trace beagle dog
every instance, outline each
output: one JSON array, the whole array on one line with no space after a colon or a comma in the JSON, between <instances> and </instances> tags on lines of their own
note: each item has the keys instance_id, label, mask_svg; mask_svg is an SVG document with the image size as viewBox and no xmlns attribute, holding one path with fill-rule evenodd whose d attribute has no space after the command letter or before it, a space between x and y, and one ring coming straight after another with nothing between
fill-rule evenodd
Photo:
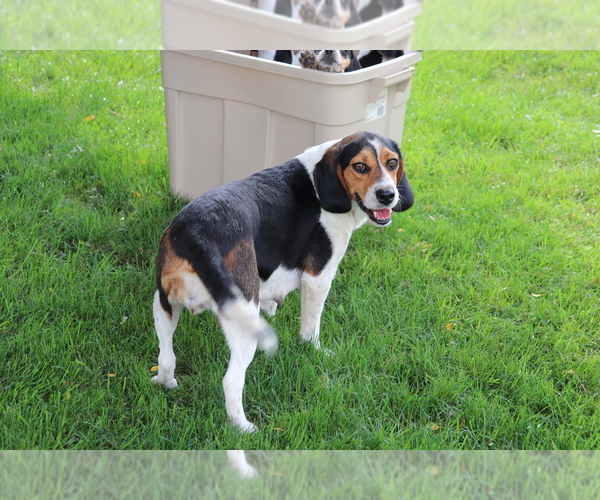
<instances>
[{"instance_id":1,"label":"beagle dog","mask_svg":"<svg viewBox=\"0 0 600 500\"><path fill-rule=\"evenodd\" d=\"M320 317L334 276L354 230L368 221L379 228L391 224L392 211L405 211L413 205L413 195L405 171L399 147L394 141L378 134L363 131L344 138L311 147L291 161L205 193L184 207L165 230L159 245L156 266L157 289L154 297L153 314L159 343L158 372L153 381L166 388L177 387L172 339L181 311L185 306L193 315L210 309L218 319L231 352L229 366L223 379L227 416L242 432L256 431L256 426L247 420L242 403L245 373L257 349L270 353L277 349L277 336L260 314L260 309L272 316L290 290L301 289L300 337L320 349Z\"/></svg>"}]
</instances>

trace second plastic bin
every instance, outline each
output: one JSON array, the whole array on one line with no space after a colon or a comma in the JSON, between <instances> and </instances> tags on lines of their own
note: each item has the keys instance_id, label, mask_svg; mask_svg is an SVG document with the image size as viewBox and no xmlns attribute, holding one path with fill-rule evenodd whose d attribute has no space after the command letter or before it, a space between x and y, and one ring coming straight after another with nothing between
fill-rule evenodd
<instances>
[{"instance_id":1,"label":"second plastic bin","mask_svg":"<svg viewBox=\"0 0 600 500\"><path fill-rule=\"evenodd\" d=\"M165 91L171 188L173 192L192 198L224 183L243 178L262 169L274 166L293 158L311 146L346 136L363 129L384 134L399 142L402 138L404 119L415 64L421 57L421 53L412 53L391 61L350 73L335 74L305 69L226 51L163 51L162 56L163 83Z\"/></svg>"}]
</instances>

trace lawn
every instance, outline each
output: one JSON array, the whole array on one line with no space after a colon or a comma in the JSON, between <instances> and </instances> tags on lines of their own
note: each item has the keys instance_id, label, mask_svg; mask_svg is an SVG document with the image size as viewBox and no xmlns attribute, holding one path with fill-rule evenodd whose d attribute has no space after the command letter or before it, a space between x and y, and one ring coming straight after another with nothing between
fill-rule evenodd
<instances>
[{"instance_id":1,"label":"lawn","mask_svg":"<svg viewBox=\"0 0 600 500\"><path fill-rule=\"evenodd\" d=\"M599 52L425 52L414 77L402 147L417 202L410 212L395 215L391 228L363 227L355 234L332 288L323 316L322 345L335 351L334 357L318 352L298 339L299 296L291 295L272 321L282 345L275 357L257 356L248 371L245 395L248 418L261 428L257 433L243 436L227 425L221 383L229 352L213 317L184 315L175 336L179 389L166 392L149 382L158 352L150 307L154 290L154 258L161 232L186 201L170 195L159 54L155 52L6 52L0 54L0 330L0 449L450 449L454 450L595 449L600 445L599 385L600 373L600 248L598 244L600 188Z\"/></svg>"},{"instance_id":2,"label":"lawn","mask_svg":"<svg viewBox=\"0 0 600 500\"><path fill-rule=\"evenodd\" d=\"M463 0L459 2L451 0L424 0L422 12L416 20L416 28L412 46L419 49L522 49L600 49L600 3L583 0L571 0L567 2L563 0Z\"/></svg>"},{"instance_id":3,"label":"lawn","mask_svg":"<svg viewBox=\"0 0 600 500\"><path fill-rule=\"evenodd\" d=\"M204 499L299 499L329 500L337 498L391 500L403 499L426 500L463 500L493 498L509 500L547 498L551 499L598 498L600 487L598 475L599 454L586 452L483 452L461 451L444 452L424 451L262 451L247 453L249 459L260 475L251 481L240 481L227 464L224 452L208 451L168 451L82 452L38 451L12 452L0 453L0 474L4 500L20 500L24 498L67 498L75 500L94 498L142 498L150 500L199 498Z\"/></svg>"},{"instance_id":4,"label":"lawn","mask_svg":"<svg viewBox=\"0 0 600 500\"><path fill-rule=\"evenodd\" d=\"M463 0L459 2L452 0L424 0L423 11L417 18L412 47L418 49L600 49L600 3L586 0L530 0L526 2L518 0ZM104 0L100 3L81 0L12 0L0 3L0 49L159 49L161 45L161 6L159 0Z\"/></svg>"},{"instance_id":5,"label":"lawn","mask_svg":"<svg viewBox=\"0 0 600 500\"><path fill-rule=\"evenodd\" d=\"M9 0L0 4L0 49L83 49L90 50L113 49L159 49L161 45L161 25L160 0L103 0L99 2L91 2L84 0Z\"/></svg>"}]
</instances>

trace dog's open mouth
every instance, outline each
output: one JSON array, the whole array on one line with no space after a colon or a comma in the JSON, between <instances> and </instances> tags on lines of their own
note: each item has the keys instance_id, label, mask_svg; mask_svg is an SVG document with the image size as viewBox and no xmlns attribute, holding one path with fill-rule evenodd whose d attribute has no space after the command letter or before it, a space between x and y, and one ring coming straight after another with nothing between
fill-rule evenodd
<instances>
[{"instance_id":1,"label":"dog's open mouth","mask_svg":"<svg viewBox=\"0 0 600 500\"><path fill-rule=\"evenodd\" d=\"M363 205L363 203L359 200L356 201L360 207L367 215L371 221L377 225L383 226L391 223L391 219L392 211L390 208L374 209L369 209Z\"/></svg>"}]
</instances>

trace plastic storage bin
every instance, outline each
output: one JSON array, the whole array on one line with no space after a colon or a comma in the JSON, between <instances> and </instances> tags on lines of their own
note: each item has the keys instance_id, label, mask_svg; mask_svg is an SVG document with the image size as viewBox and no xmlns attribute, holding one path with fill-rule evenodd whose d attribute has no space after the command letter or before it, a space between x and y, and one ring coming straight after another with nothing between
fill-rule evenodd
<instances>
[{"instance_id":1,"label":"plastic storage bin","mask_svg":"<svg viewBox=\"0 0 600 500\"><path fill-rule=\"evenodd\" d=\"M226 0L162 0L162 22L163 44L165 49L187 50L192 49L226 49L237 48L276 49L408 49L415 26L414 19L421 11L421 3L409 4L391 13L353 27L338 29L319 26L252 8L247 0L244 5ZM277 47L273 46L273 40L277 40Z\"/></svg>"},{"instance_id":2,"label":"plastic storage bin","mask_svg":"<svg viewBox=\"0 0 600 500\"><path fill-rule=\"evenodd\" d=\"M293 158L311 146L346 136L363 129L384 134L400 143L414 64L421 59L421 53L412 53L385 63L348 73L337 74L311 70L226 51L162 51L163 84L165 91L170 177L172 192L192 198L224 183L243 178L262 169L275 166Z\"/></svg>"}]
</instances>

